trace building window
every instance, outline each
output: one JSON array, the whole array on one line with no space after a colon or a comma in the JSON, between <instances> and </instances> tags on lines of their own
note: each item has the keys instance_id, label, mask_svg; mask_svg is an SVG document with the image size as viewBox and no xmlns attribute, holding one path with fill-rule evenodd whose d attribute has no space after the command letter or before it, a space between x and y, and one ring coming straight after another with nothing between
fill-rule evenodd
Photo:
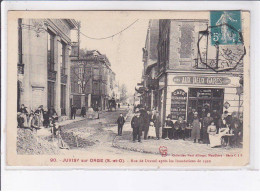
<instances>
[{"instance_id":1,"label":"building window","mask_svg":"<svg viewBox=\"0 0 260 194\"><path fill-rule=\"evenodd\" d=\"M22 57L22 20L20 17L18 20L18 64L23 64Z\"/></svg>"},{"instance_id":2,"label":"building window","mask_svg":"<svg viewBox=\"0 0 260 194\"><path fill-rule=\"evenodd\" d=\"M64 75L66 74L66 45L63 41L62 43L62 48L61 63L61 74Z\"/></svg>"},{"instance_id":3,"label":"building window","mask_svg":"<svg viewBox=\"0 0 260 194\"><path fill-rule=\"evenodd\" d=\"M96 80L99 80L99 69L98 68L94 68L93 71L93 76L95 77L92 77Z\"/></svg>"},{"instance_id":4,"label":"building window","mask_svg":"<svg viewBox=\"0 0 260 194\"><path fill-rule=\"evenodd\" d=\"M61 83L61 97L60 101L61 99L60 103L61 109L61 113L62 115L66 115L66 85L62 85Z\"/></svg>"},{"instance_id":5,"label":"building window","mask_svg":"<svg viewBox=\"0 0 260 194\"><path fill-rule=\"evenodd\" d=\"M93 94L96 95L100 95L100 90L98 81L93 81Z\"/></svg>"},{"instance_id":6,"label":"building window","mask_svg":"<svg viewBox=\"0 0 260 194\"><path fill-rule=\"evenodd\" d=\"M47 36L48 36L47 41L48 39L47 46L48 49L47 54L48 70L49 71L54 71L54 34L52 32L48 31Z\"/></svg>"},{"instance_id":7,"label":"building window","mask_svg":"<svg viewBox=\"0 0 260 194\"><path fill-rule=\"evenodd\" d=\"M48 109L52 108L53 107L54 109L55 95L55 86L54 82L48 81Z\"/></svg>"},{"instance_id":8,"label":"building window","mask_svg":"<svg viewBox=\"0 0 260 194\"><path fill-rule=\"evenodd\" d=\"M192 50L193 36L194 26L192 24L184 22L181 26L180 30L181 30L180 44L181 42L180 50L180 58L191 58L192 56Z\"/></svg>"}]
</instances>

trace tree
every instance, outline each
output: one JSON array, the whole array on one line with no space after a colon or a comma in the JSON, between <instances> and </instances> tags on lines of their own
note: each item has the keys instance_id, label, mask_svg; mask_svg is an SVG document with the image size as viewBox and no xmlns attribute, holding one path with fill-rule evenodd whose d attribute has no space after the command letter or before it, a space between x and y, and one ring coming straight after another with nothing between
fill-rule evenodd
<instances>
[{"instance_id":1,"label":"tree","mask_svg":"<svg viewBox=\"0 0 260 194\"><path fill-rule=\"evenodd\" d=\"M77 82L81 91L79 91L80 93L85 94L86 92L87 87L86 87L89 81L91 80L92 76L92 71L91 66L88 66L86 58L87 52L87 50L85 49L80 49L80 59L75 61L73 66L72 67L72 71L71 71L73 75L71 76L74 78L74 82ZM80 60L83 59L85 60Z\"/></svg>"},{"instance_id":2,"label":"tree","mask_svg":"<svg viewBox=\"0 0 260 194\"><path fill-rule=\"evenodd\" d=\"M122 103L126 102L127 98L128 98L127 95L127 88L125 84L122 84L120 87L120 102L124 102Z\"/></svg>"}]
</instances>

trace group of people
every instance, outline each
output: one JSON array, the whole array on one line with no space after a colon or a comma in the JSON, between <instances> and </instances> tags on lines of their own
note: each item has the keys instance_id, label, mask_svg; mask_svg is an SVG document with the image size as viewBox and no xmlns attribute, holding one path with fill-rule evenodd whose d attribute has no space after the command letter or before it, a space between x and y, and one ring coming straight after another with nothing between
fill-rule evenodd
<instances>
[{"instance_id":1,"label":"group of people","mask_svg":"<svg viewBox=\"0 0 260 194\"><path fill-rule=\"evenodd\" d=\"M145 140L149 138L155 138L158 140L160 139L160 135L161 121L159 114L159 112L154 110L150 112L149 112L144 109L136 109L135 113L131 121L131 126L133 129L133 139L134 143L137 139L139 143L140 141L141 143L141 138L144 131L144 135L143 139Z\"/></svg>"},{"instance_id":2,"label":"group of people","mask_svg":"<svg viewBox=\"0 0 260 194\"><path fill-rule=\"evenodd\" d=\"M195 144L197 142L201 143L208 144L212 147L219 146L223 144L228 144L234 146L238 146L242 143L243 133L243 117L236 112L233 112L230 116L226 110L221 116L215 109L211 112L205 110L207 109L202 109L200 115L193 109L188 115L188 123L191 128L191 137Z\"/></svg>"},{"instance_id":3,"label":"group of people","mask_svg":"<svg viewBox=\"0 0 260 194\"><path fill-rule=\"evenodd\" d=\"M141 142L142 137L144 140L149 139L155 139L159 140L160 138L172 140L176 140L180 139L184 140L187 138L191 139L195 143L201 143L209 145L212 147L220 146L224 144L228 144L232 146L238 146L242 144L243 130L243 117L236 112L233 112L230 116L227 110L221 115L215 109L211 112L203 108L199 114L194 108L188 114L187 121L184 120L183 116L179 116L177 121L172 120L171 115L168 115L164 123L161 123L161 119L158 111L155 110L151 111L147 111L141 108L142 109L137 108L131 121L131 126L133 130L133 142L137 141ZM117 121L118 125L118 135L122 136L122 130L125 120L121 113ZM162 130L162 134L160 136L160 130Z\"/></svg>"},{"instance_id":4,"label":"group of people","mask_svg":"<svg viewBox=\"0 0 260 194\"><path fill-rule=\"evenodd\" d=\"M23 103L19 109L18 108L17 120L17 124L19 128L28 128L32 130L35 129L39 129L42 127L49 127L51 126L57 121L58 117L58 116L54 108L52 107L47 111L43 109L43 105L39 106L34 112L34 110L28 111L24 104Z\"/></svg>"}]
</instances>

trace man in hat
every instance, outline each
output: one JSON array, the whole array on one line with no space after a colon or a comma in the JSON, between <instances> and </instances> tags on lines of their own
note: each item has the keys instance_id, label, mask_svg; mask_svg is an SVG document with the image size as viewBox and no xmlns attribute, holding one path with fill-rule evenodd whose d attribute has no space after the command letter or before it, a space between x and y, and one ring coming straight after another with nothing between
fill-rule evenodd
<instances>
[{"instance_id":1,"label":"man in hat","mask_svg":"<svg viewBox=\"0 0 260 194\"><path fill-rule=\"evenodd\" d=\"M138 113L137 111L131 121L131 126L133 129L133 142L135 142L138 137L138 142L141 142L142 130L140 127L140 113L138 110Z\"/></svg>"},{"instance_id":2,"label":"man in hat","mask_svg":"<svg viewBox=\"0 0 260 194\"><path fill-rule=\"evenodd\" d=\"M142 131L144 131L144 139L147 139L149 129L150 121L150 117L146 110L142 110L141 115L140 113L141 127Z\"/></svg>"},{"instance_id":3,"label":"man in hat","mask_svg":"<svg viewBox=\"0 0 260 194\"><path fill-rule=\"evenodd\" d=\"M198 140L199 143L200 136L201 124L198 116L198 112L196 112L195 111L193 120L192 125L192 127L191 136L194 141L195 144Z\"/></svg>"},{"instance_id":4,"label":"man in hat","mask_svg":"<svg viewBox=\"0 0 260 194\"><path fill-rule=\"evenodd\" d=\"M122 132L123 126L125 122L125 119L122 113L120 113L120 115L117 120L118 128L118 136L122 136Z\"/></svg>"}]
</instances>

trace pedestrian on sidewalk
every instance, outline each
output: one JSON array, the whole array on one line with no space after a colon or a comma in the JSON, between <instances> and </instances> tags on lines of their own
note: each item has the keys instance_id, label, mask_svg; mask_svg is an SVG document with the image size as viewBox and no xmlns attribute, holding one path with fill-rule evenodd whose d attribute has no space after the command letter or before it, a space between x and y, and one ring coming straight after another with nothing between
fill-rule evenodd
<instances>
[{"instance_id":1,"label":"pedestrian on sidewalk","mask_svg":"<svg viewBox=\"0 0 260 194\"><path fill-rule=\"evenodd\" d=\"M141 112L137 111L131 121L131 126L133 129L133 142L135 142L138 137L138 142L141 142L142 130L140 127L140 113Z\"/></svg>"},{"instance_id":2,"label":"pedestrian on sidewalk","mask_svg":"<svg viewBox=\"0 0 260 194\"><path fill-rule=\"evenodd\" d=\"M141 121L142 127L142 131L144 131L144 139L146 140L148 136L150 121L150 116L146 110L144 110L143 112L142 119L142 123Z\"/></svg>"},{"instance_id":3,"label":"pedestrian on sidewalk","mask_svg":"<svg viewBox=\"0 0 260 194\"><path fill-rule=\"evenodd\" d=\"M86 113L86 107L84 105L81 109L81 116L84 117L85 117Z\"/></svg>"},{"instance_id":4,"label":"pedestrian on sidewalk","mask_svg":"<svg viewBox=\"0 0 260 194\"><path fill-rule=\"evenodd\" d=\"M76 111L76 106L75 108L72 104L71 107L71 119L75 119Z\"/></svg>"},{"instance_id":5,"label":"pedestrian on sidewalk","mask_svg":"<svg viewBox=\"0 0 260 194\"><path fill-rule=\"evenodd\" d=\"M122 132L123 126L125 122L125 119L122 113L120 113L120 115L117 120L118 128L118 136L122 136Z\"/></svg>"},{"instance_id":6,"label":"pedestrian on sidewalk","mask_svg":"<svg viewBox=\"0 0 260 194\"><path fill-rule=\"evenodd\" d=\"M191 136L194 141L195 144L198 140L198 144L199 143L200 135L201 125L200 121L198 117L198 112L195 112L194 114L194 118L192 123L192 127Z\"/></svg>"},{"instance_id":7,"label":"pedestrian on sidewalk","mask_svg":"<svg viewBox=\"0 0 260 194\"><path fill-rule=\"evenodd\" d=\"M154 124L156 131L156 139L158 140L161 138L159 137L160 135L161 121L160 116L158 110L156 113Z\"/></svg>"}]
</instances>

